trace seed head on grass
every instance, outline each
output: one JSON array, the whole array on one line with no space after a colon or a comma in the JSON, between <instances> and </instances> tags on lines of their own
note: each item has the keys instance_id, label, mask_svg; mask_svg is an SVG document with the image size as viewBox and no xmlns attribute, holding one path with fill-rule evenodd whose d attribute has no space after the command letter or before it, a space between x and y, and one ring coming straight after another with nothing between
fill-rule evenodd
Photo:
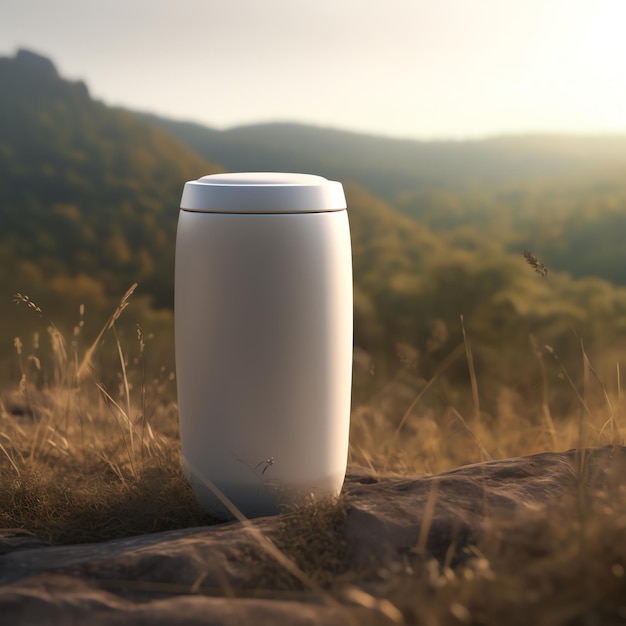
<instances>
[{"instance_id":1,"label":"seed head on grass","mask_svg":"<svg viewBox=\"0 0 626 626\"><path fill-rule=\"evenodd\" d=\"M534 254L527 250L523 250L523 255L528 263L535 271L537 273L544 278L547 277L548 270L545 266Z\"/></svg>"},{"instance_id":2,"label":"seed head on grass","mask_svg":"<svg viewBox=\"0 0 626 626\"><path fill-rule=\"evenodd\" d=\"M162 390L145 383L145 370L142 363L141 399L132 398L125 357L115 326L135 289L136 283L126 293L104 327L87 350L79 368L77 338L82 326L83 308L71 342L67 341L41 308L27 296L16 293L14 300L37 314L47 326L54 355L54 375L39 393L31 393L23 366L25 350L20 338L13 340L22 373L20 391L24 392L31 418L25 419L0 407L0 532L11 533L13 529L31 533L46 541L56 544L101 541L151 532L209 524L213 521L196 502L182 470L177 428L176 405L159 403L158 397ZM123 385L119 395L111 395L96 378L90 363L104 336L110 330L114 336ZM68 344L74 352L69 359L66 350Z\"/></svg>"},{"instance_id":3,"label":"seed head on grass","mask_svg":"<svg viewBox=\"0 0 626 626\"><path fill-rule=\"evenodd\" d=\"M13 302L16 304L23 304L36 313L45 323L53 343L56 342L64 348L65 340L56 326L44 313L40 306L39 306L28 296L20 293L16 293L13 298Z\"/></svg>"},{"instance_id":4,"label":"seed head on grass","mask_svg":"<svg viewBox=\"0 0 626 626\"><path fill-rule=\"evenodd\" d=\"M66 366L68 362L67 341L61 332L57 327L46 315L40 306L39 306L28 296L18 292L13 298L15 304L23 304L36 313L45 322L50 339L56 364L55 378L58 384L67 383L68 379L64 377L68 374ZM19 357L21 354L21 341L18 346L17 339L15 345ZM25 382L24 370L22 370L22 377ZM38 335L35 343L38 344Z\"/></svg>"},{"instance_id":5,"label":"seed head on grass","mask_svg":"<svg viewBox=\"0 0 626 626\"><path fill-rule=\"evenodd\" d=\"M13 300L16 305L20 303L24 304L29 308L33 309L39 316L43 317L43 313L42 309L31 300L29 296L21 294L22 293L18 293L14 295Z\"/></svg>"}]
</instances>

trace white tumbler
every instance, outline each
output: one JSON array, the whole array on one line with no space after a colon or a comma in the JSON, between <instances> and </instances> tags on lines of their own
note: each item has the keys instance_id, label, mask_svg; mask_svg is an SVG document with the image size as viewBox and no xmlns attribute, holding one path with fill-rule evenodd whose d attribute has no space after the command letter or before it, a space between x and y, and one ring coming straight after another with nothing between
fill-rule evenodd
<instances>
[{"instance_id":1,"label":"white tumbler","mask_svg":"<svg viewBox=\"0 0 626 626\"><path fill-rule=\"evenodd\" d=\"M217 519L231 519L233 505L247 517L269 515L311 493L323 497L340 493L345 476L348 449L353 327L351 242L343 185L314 175L275 173L214 174L184 184L176 243L175 293L175 339L179 416L184 470L201 505Z\"/></svg>"}]
</instances>

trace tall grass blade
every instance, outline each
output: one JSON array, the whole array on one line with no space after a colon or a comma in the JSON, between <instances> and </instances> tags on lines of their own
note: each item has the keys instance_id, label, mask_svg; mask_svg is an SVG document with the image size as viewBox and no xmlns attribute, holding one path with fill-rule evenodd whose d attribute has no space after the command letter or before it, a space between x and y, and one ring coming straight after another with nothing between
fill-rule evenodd
<instances>
[{"instance_id":1,"label":"tall grass blade","mask_svg":"<svg viewBox=\"0 0 626 626\"><path fill-rule=\"evenodd\" d=\"M77 382L81 382L84 378L92 363L93 356L101 341L104 336L113 326L128 305L130 298L139 284L135 282L126 292L115 310L107 322L102 328L94 341L87 350L80 365L76 374Z\"/></svg>"}]
</instances>

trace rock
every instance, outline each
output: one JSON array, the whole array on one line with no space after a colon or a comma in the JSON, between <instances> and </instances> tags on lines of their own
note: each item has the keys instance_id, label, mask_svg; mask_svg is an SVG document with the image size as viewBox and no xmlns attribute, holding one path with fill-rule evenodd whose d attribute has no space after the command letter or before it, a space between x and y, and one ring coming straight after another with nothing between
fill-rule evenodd
<instances>
[{"instance_id":1,"label":"rock","mask_svg":"<svg viewBox=\"0 0 626 626\"><path fill-rule=\"evenodd\" d=\"M388 565L408 550L417 546L428 500L432 497L432 511L429 526L424 532L425 551L443 562L452 544L455 554L454 563L463 558L463 548L479 541L486 525L496 519L510 518L526 511L536 510L559 501L564 496L577 494L580 475L588 487L603 488L626 473L626 448L620 445L585 450L582 456L575 450L559 453L545 453L466 466L430 477L416 478L381 476L356 472L351 475L344 488L351 501L346 532L352 568Z\"/></svg>"},{"instance_id":2,"label":"rock","mask_svg":"<svg viewBox=\"0 0 626 626\"><path fill-rule=\"evenodd\" d=\"M161 597L157 594L148 602L135 602L125 599L122 594L105 591L74 577L56 576L38 576L27 586L5 588L0 593L0 604L3 623L15 625L22 624L57 624L65 626L89 624L89 626L129 625L138 626L239 626L243 624L253 624L261 626L274 626L281 623L296 626L319 624L342 626L347 623L345 614L339 609L302 602L272 599L213 597L189 594L170 597ZM355 624L371 624L373 619L363 610L350 611Z\"/></svg>"},{"instance_id":3,"label":"rock","mask_svg":"<svg viewBox=\"0 0 626 626\"><path fill-rule=\"evenodd\" d=\"M281 516L240 523L177 530L94 544L67 546L43 546L33 536L0 537L0 614L6 624L77 624L170 625L215 624L345 624L350 620L357 624L380 623L381 615L358 606L334 606L328 595L317 593L277 592L274 598L255 596L249 588L244 598L240 592L249 574L253 527L270 538L279 538ZM564 497L577 495L581 483L605 488L625 475L626 449L620 445L577 452L549 453L467 466L431 477L380 476L361 468L350 468L344 489L348 510L344 531L347 548L348 571L357 572L360 581L402 561L411 549L426 552L441 560L452 554L455 561L463 558L463 548L479 540L487 525L497 518L506 518L548 506Z\"/></svg>"}]
</instances>

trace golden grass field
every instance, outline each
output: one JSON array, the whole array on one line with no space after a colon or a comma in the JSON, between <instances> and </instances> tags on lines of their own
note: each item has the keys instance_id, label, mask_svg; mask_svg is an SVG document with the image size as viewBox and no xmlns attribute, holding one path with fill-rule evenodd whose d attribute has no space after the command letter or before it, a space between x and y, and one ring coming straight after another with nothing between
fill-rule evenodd
<instances>
[{"instance_id":1,"label":"golden grass field","mask_svg":"<svg viewBox=\"0 0 626 626\"><path fill-rule=\"evenodd\" d=\"M54 359L46 384L38 383L41 363L32 353L40 339L15 339L15 356L22 380L3 389L0 411L0 524L4 534L26 531L52 543L91 542L212 523L197 505L181 471L176 404L172 401L173 373L166 371L147 381L145 373L145 343L140 329L130 359L116 332L116 323L133 292L127 293L96 341L83 343L81 322L69 338L63 337L36 304L23 295L17 300L46 321ZM563 502L518 519L494 525L473 556L454 569L423 554L413 555L404 568L388 573L383 585L372 586L343 565L341 527L346 515L346 502L310 503L296 510L283 525L280 542L259 544L266 558L251 559L251 578L268 594L321 588L331 601L349 583L351 601L371 608L381 621L414 624L480 624L597 625L626 623L626 483L610 493L589 491L582 500ZM412 370L404 370L366 405L353 408L349 463L366 466L375 472L420 475L436 473L470 463L556 450L623 443L626 424L618 368L616 385L606 385L582 351L585 379L582 393L550 348L538 348L536 365L542 381L539 415L512 389L499 389L498 412L488 416L480 408L480 373L473 366L470 336L454 356L467 362L470 375L469 397L441 409L426 402L447 367L445 362L429 381L417 381ZM546 359L554 360L571 392L567 412L558 413L551 408L549 383L542 365ZM103 384L91 364L105 334L116 355L114 383Z\"/></svg>"}]
</instances>

